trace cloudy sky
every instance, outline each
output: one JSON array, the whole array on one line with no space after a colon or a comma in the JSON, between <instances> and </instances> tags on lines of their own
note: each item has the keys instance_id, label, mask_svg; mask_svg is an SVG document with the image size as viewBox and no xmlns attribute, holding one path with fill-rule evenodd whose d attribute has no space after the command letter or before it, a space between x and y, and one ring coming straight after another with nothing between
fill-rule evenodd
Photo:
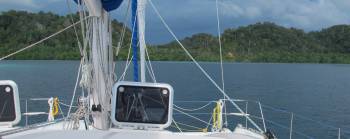
<instances>
[{"instance_id":1,"label":"cloudy sky","mask_svg":"<svg viewBox=\"0 0 350 139\"><path fill-rule=\"evenodd\" d=\"M350 0L218 0L220 9L221 29L236 27L265 21L274 22L280 25L299 28L307 31L318 30L334 25L341 24L350 24ZM175 33L181 38L200 32L216 34L216 13L215 0L152 0L153 2ZM34 12L41 11L51 11L62 15L68 13L67 0L4 0L0 0L0 11L6 11L10 9L25 10ZM146 22L146 39L148 43L165 43L171 41L171 37L159 20L152 8L148 4ZM123 5L117 10L112 12L112 17L122 21L126 11L127 0L124 0ZM73 6L72 0L68 0Z\"/></svg>"}]
</instances>

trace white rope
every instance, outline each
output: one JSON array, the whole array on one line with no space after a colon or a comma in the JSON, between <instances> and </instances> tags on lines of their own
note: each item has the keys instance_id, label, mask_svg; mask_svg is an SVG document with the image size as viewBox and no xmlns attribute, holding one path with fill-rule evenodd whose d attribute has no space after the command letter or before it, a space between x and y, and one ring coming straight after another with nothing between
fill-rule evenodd
<instances>
[{"instance_id":1,"label":"white rope","mask_svg":"<svg viewBox=\"0 0 350 139\"><path fill-rule=\"evenodd\" d=\"M120 81L124 80L125 76L130 65L132 61L130 60L126 63L126 64L125 68L122 74L118 80L119 81ZM134 57L132 55L131 59Z\"/></svg>"},{"instance_id":2,"label":"white rope","mask_svg":"<svg viewBox=\"0 0 350 139\"><path fill-rule=\"evenodd\" d=\"M175 126L182 134L182 131L180 127L179 127L177 123L173 118L173 121L175 125Z\"/></svg>"},{"instance_id":3,"label":"white rope","mask_svg":"<svg viewBox=\"0 0 350 139\"><path fill-rule=\"evenodd\" d=\"M201 119L187 113L180 110L176 108L173 108L174 110L179 112L192 118L206 124L213 125Z\"/></svg>"},{"instance_id":4,"label":"white rope","mask_svg":"<svg viewBox=\"0 0 350 139\"><path fill-rule=\"evenodd\" d=\"M188 100L190 101L184 100L177 100L179 101L174 101L174 103L205 103L214 102L218 102L216 101L204 101L198 100L199 101L194 100L196 101Z\"/></svg>"},{"instance_id":5,"label":"white rope","mask_svg":"<svg viewBox=\"0 0 350 139\"><path fill-rule=\"evenodd\" d=\"M240 113L245 114L243 110L233 101L232 100L220 87L211 77L201 66L193 57L189 52L183 45L179 40L177 37L170 28L163 18L160 14L156 7L154 5L152 1L153 0L149 0L149 2L151 5L153 9L156 13L168 31L174 38L176 41L190 58L195 64L202 72L212 83L219 91L221 93L229 100ZM263 132L263 130L249 117L245 115L247 118L259 131Z\"/></svg>"},{"instance_id":6,"label":"white rope","mask_svg":"<svg viewBox=\"0 0 350 139\"><path fill-rule=\"evenodd\" d=\"M223 59L222 48L221 35L220 22L219 11L218 0L216 0L216 10L217 26L218 40L219 44L220 58L220 62L221 76L222 86L222 90L225 91L225 85L224 74ZM227 115L226 116L227 110L226 103L224 100L224 107L225 119L225 123L224 121L225 126L228 126ZM225 95L224 97L223 95L223 99L226 99Z\"/></svg>"},{"instance_id":7,"label":"white rope","mask_svg":"<svg viewBox=\"0 0 350 139\"><path fill-rule=\"evenodd\" d=\"M120 52L120 50L123 45L126 31L126 27L127 27L126 25L128 21L129 12L131 4L131 0L129 0L128 3L127 9L124 19L123 27L121 36L118 43L118 47L117 45L115 56L118 57ZM129 47L128 53L128 57L126 63L128 63L128 59L130 54L130 48L132 47ZM118 78L116 73L114 73L115 76L115 80L117 80L117 78ZM118 67L117 66L117 62L115 62L114 68Z\"/></svg>"},{"instance_id":8,"label":"white rope","mask_svg":"<svg viewBox=\"0 0 350 139\"><path fill-rule=\"evenodd\" d=\"M129 0L128 3L128 4L125 16L124 17L124 21L123 28L121 32L121 36L119 40L117 48L116 55L117 57L119 54L120 49L122 46L124 41L124 37L126 32L126 26L127 28L126 24L128 20L129 12L131 1Z\"/></svg>"},{"instance_id":9,"label":"white rope","mask_svg":"<svg viewBox=\"0 0 350 139\"><path fill-rule=\"evenodd\" d=\"M209 123L212 121L213 118L213 114L215 113L211 113L211 116L208 123ZM211 124L208 124L206 128L208 129L210 125Z\"/></svg>"},{"instance_id":10,"label":"white rope","mask_svg":"<svg viewBox=\"0 0 350 139\"><path fill-rule=\"evenodd\" d=\"M216 9L217 25L218 40L219 44L220 58L221 76L222 82L222 90L225 90L224 73L223 62L222 47L221 37L220 24L219 11L218 4L218 0L216 0Z\"/></svg>"},{"instance_id":11,"label":"white rope","mask_svg":"<svg viewBox=\"0 0 350 139\"><path fill-rule=\"evenodd\" d=\"M73 24L72 24L69 26L61 30L60 30L57 32L39 41L23 48L16 51L1 58L0 57L0 61L1 61L8 58L21 52L43 42L61 33L74 26L87 19L88 18L90 18L88 17L86 18L85 18Z\"/></svg>"},{"instance_id":12,"label":"white rope","mask_svg":"<svg viewBox=\"0 0 350 139\"><path fill-rule=\"evenodd\" d=\"M82 63L82 59L81 59L78 70L77 77L76 76L76 81L72 97L69 107L68 114L67 112L67 117L71 116L70 115L71 110L73 106L73 104L75 97L77 88L79 81L79 79L81 71Z\"/></svg>"},{"instance_id":13,"label":"white rope","mask_svg":"<svg viewBox=\"0 0 350 139\"><path fill-rule=\"evenodd\" d=\"M132 38L134 37L134 33L131 33L131 37L130 41L129 46L128 54L125 66L123 73L121 77L118 81L124 80L125 78L125 77L127 70L128 69L131 62L133 58L133 55L130 59L131 50L132 46ZM137 12L135 18L133 25L133 28L131 29L134 29L136 25L136 22Z\"/></svg>"},{"instance_id":14,"label":"white rope","mask_svg":"<svg viewBox=\"0 0 350 139\"><path fill-rule=\"evenodd\" d=\"M73 26L74 30L75 38L76 36L76 41L78 42L78 46L80 51L80 56L84 55L83 54L83 52L80 40L78 36L78 34L75 26ZM69 15L71 22L72 25L74 22L73 15L72 17L73 14L70 3L69 4L69 0L66 0L67 6L70 14Z\"/></svg>"},{"instance_id":15,"label":"white rope","mask_svg":"<svg viewBox=\"0 0 350 139\"><path fill-rule=\"evenodd\" d=\"M145 52L146 50L146 54L148 61L146 65L148 69L148 71L151 73L149 73L155 83L157 82L156 79L154 72L153 67L151 63L151 62L148 51L147 47L146 45Z\"/></svg>"},{"instance_id":16,"label":"white rope","mask_svg":"<svg viewBox=\"0 0 350 139\"><path fill-rule=\"evenodd\" d=\"M81 31L83 38L83 51L82 56L84 57L88 54L86 53L87 45L89 43L89 39L85 39L91 34L88 34L88 32L85 32L85 28L86 30L90 30L90 28L89 23L91 22L86 21L88 22L81 22ZM84 4L80 3L82 1L78 1L77 7L79 14L80 19L82 19L86 18L86 14L84 9ZM84 61L86 60L85 58Z\"/></svg>"},{"instance_id":17,"label":"white rope","mask_svg":"<svg viewBox=\"0 0 350 139\"><path fill-rule=\"evenodd\" d=\"M108 13L103 11L101 17L94 17L82 24L83 28L86 32L83 31L84 42L84 46L83 65L87 65L92 68L86 72L85 72L89 79L88 86L82 87L87 91L89 98L89 103L92 105L101 105L103 109L99 112L92 112L93 127L100 129L108 129L109 125L109 121L108 112L110 109L110 102L105 100L111 97L111 92L113 84L115 80L114 70L115 64L113 60L114 54L112 43L111 33L111 21ZM84 11L80 11L82 16L81 17L82 19L84 15ZM85 113L85 118L87 118L86 115Z\"/></svg>"},{"instance_id":18,"label":"white rope","mask_svg":"<svg viewBox=\"0 0 350 139\"><path fill-rule=\"evenodd\" d=\"M131 50L131 46L130 44L128 51L127 60L126 58L125 66L123 72L123 74L122 74L120 79L117 81L124 80L124 77L127 71L127 69L128 69L131 62L131 60L133 57L132 55L130 59Z\"/></svg>"},{"instance_id":19,"label":"white rope","mask_svg":"<svg viewBox=\"0 0 350 139\"><path fill-rule=\"evenodd\" d=\"M85 88L87 88L90 84L91 69L91 65L87 63L83 64L84 63L84 59L82 62L81 75L80 84L79 82L80 87Z\"/></svg>"},{"instance_id":20,"label":"white rope","mask_svg":"<svg viewBox=\"0 0 350 139\"><path fill-rule=\"evenodd\" d=\"M64 104L66 103L59 102L59 104L66 107L70 107L70 106L69 104ZM71 107L76 108L78 107L76 106L71 106Z\"/></svg>"},{"instance_id":21,"label":"white rope","mask_svg":"<svg viewBox=\"0 0 350 139\"><path fill-rule=\"evenodd\" d=\"M63 111L60 105L58 105L59 109L63 119L65 119L65 116ZM60 102L59 101L59 103L60 103Z\"/></svg>"},{"instance_id":22,"label":"white rope","mask_svg":"<svg viewBox=\"0 0 350 139\"><path fill-rule=\"evenodd\" d=\"M64 123L64 128L66 129L70 129L77 130L79 128L80 124L80 122L79 122L82 117L86 117L84 116L86 115L88 110L87 111L88 107L86 106L85 106L81 103L79 103L76 111L74 112L76 113L72 113L70 117L68 117L66 118L70 120L69 121L68 123ZM69 125L66 125L67 124Z\"/></svg>"},{"instance_id":23,"label":"white rope","mask_svg":"<svg viewBox=\"0 0 350 139\"><path fill-rule=\"evenodd\" d=\"M147 61L145 65L147 72L148 70L148 73L152 79L152 80L155 84L156 82L153 76L152 75L150 68L148 64L148 63Z\"/></svg>"},{"instance_id":24,"label":"white rope","mask_svg":"<svg viewBox=\"0 0 350 139\"><path fill-rule=\"evenodd\" d=\"M201 130L202 128L194 126L187 124L179 122L177 122L177 124L182 125L196 129Z\"/></svg>"},{"instance_id":25,"label":"white rope","mask_svg":"<svg viewBox=\"0 0 350 139\"><path fill-rule=\"evenodd\" d=\"M191 109L185 108L180 107L174 104L174 108L175 107L181 110L186 111L197 111L202 109L210 105L212 102L210 102L200 107Z\"/></svg>"}]
</instances>

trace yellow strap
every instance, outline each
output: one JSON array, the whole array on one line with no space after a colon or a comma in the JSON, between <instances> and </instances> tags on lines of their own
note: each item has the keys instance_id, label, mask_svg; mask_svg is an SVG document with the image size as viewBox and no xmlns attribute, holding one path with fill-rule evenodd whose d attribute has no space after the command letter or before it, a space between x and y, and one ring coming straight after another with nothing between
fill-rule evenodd
<instances>
[{"instance_id":1,"label":"yellow strap","mask_svg":"<svg viewBox=\"0 0 350 139\"><path fill-rule=\"evenodd\" d=\"M217 102L216 106L213 111L213 128L221 127L221 123L218 123L217 121L221 112L220 104L221 103Z\"/></svg>"},{"instance_id":2,"label":"yellow strap","mask_svg":"<svg viewBox=\"0 0 350 139\"><path fill-rule=\"evenodd\" d=\"M53 109L52 114L53 116L57 116L59 113L59 101L57 97L55 97L53 103Z\"/></svg>"}]
</instances>

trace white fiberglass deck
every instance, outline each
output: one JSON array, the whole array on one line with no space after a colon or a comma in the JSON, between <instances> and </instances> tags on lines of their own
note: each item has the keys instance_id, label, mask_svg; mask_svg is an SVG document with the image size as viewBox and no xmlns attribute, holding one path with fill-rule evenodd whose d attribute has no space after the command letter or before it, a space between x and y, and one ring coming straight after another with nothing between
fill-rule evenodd
<instances>
[{"instance_id":1,"label":"white fiberglass deck","mask_svg":"<svg viewBox=\"0 0 350 139\"><path fill-rule=\"evenodd\" d=\"M2 139L63 139L78 139L82 138L87 139L144 139L203 139L264 139L263 135L242 128L238 128L233 132L230 131L220 132L172 132L164 130L162 131L133 130L119 129L111 129L107 131L95 130L85 130L82 128L76 131L72 130L63 130L63 122L35 129L25 131L5 136L2 137Z\"/></svg>"},{"instance_id":2,"label":"white fiberglass deck","mask_svg":"<svg viewBox=\"0 0 350 139\"><path fill-rule=\"evenodd\" d=\"M67 139L72 138L77 139L81 138L88 139L117 139L115 138L124 139L179 139L224 139L264 139L262 138L257 138L252 136L240 134L230 133L231 134L225 133L221 135L217 134L218 135L210 135L210 133L197 133L199 134L191 133L175 133L164 131L153 132L145 131L134 132L126 131L115 131L113 130L105 131L57 131L51 130L53 131L43 131L32 133L21 133L21 135L12 135L7 137L3 137L3 139Z\"/></svg>"}]
</instances>

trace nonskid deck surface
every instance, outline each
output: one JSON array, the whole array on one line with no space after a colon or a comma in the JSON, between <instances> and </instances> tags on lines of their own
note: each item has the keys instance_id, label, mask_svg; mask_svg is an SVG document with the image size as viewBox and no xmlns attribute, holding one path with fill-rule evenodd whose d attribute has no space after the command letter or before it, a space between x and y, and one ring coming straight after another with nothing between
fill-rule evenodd
<instances>
[{"instance_id":1,"label":"nonskid deck surface","mask_svg":"<svg viewBox=\"0 0 350 139\"><path fill-rule=\"evenodd\" d=\"M3 139L78 139L82 138L87 139L117 139L115 138L124 139L180 139L178 138L185 139L264 139L264 136L259 135L249 131L250 130L239 129L234 132L228 131L230 132L173 132L165 130L158 131L140 130L117 129L113 128L109 130L105 131L92 129L93 130L85 130L81 123L81 128L78 130L67 130L63 129L63 122L58 123L42 127L17 133L1 137Z\"/></svg>"},{"instance_id":2,"label":"nonskid deck surface","mask_svg":"<svg viewBox=\"0 0 350 139\"><path fill-rule=\"evenodd\" d=\"M214 134L210 133L176 133L165 131L152 132L148 131L144 131L134 132L113 130L105 131L64 131L62 130L58 131L50 130L46 131L27 133L21 133L16 135L12 135L3 137L3 139L71 139L83 138L86 139L117 139L115 138L129 139L180 139L178 138L185 139L260 139L258 138L247 135L232 133L225 133L221 134L217 133Z\"/></svg>"}]
</instances>

